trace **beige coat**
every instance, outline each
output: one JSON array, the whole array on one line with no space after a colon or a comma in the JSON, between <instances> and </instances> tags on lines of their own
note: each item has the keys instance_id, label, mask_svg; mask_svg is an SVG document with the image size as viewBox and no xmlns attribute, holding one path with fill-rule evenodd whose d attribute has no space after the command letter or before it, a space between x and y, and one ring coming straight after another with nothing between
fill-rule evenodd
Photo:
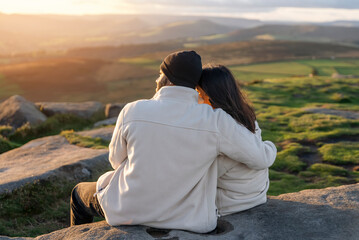
<instances>
[{"instance_id":1,"label":"beige coat","mask_svg":"<svg viewBox=\"0 0 359 240\"><path fill-rule=\"evenodd\" d=\"M218 208L219 214L223 216L226 215L241 211L246 210L264 203L268 200L266 194L269 187L268 168L258 170L250 168L246 165L222 155L217 158L218 168L218 184L217 189L216 204ZM255 134L261 141L261 130L256 121L256 129ZM276 149L272 150L276 152Z\"/></svg>"},{"instance_id":2,"label":"beige coat","mask_svg":"<svg viewBox=\"0 0 359 240\"><path fill-rule=\"evenodd\" d=\"M158 91L152 99L133 102L126 105L119 115L109 148L109 159L114 171L109 172L100 177L97 183L97 195L104 212L106 220L110 225L139 224L160 228L180 229L203 233L213 230L216 226L217 218L215 202L217 181L217 164L215 160L218 155L225 155L236 161L244 163L254 169L265 169L273 164L275 157L275 145L269 141L263 142L244 127L236 123L233 118L220 109L214 111L210 106L197 104L198 94L195 90L189 88L176 86L167 86Z\"/></svg>"}]
</instances>

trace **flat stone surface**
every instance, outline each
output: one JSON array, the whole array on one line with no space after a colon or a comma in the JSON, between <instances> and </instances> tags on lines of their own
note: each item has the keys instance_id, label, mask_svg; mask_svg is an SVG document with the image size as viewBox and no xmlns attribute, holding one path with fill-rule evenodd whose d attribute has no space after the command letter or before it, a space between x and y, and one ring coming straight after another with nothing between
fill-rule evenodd
<instances>
[{"instance_id":1,"label":"flat stone surface","mask_svg":"<svg viewBox=\"0 0 359 240\"><path fill-rule=\"evenodd\" d=\"M285 194L275 197L270 197L268 203L243 212L223 217L218 222L217 232L213 232L209 234L198 234L176 230L161 230L143 226L129 226L111 227L105 221L89 224L71 227L56 231L36 238L40 240L57 239L104 239L134 239L138 240L145 239L151 240L156 239L188 240L199 239L215 240L213 239L234 240L242 239L251 240L265 240L269 239L282 240L299 240L306 239L325 240L329 239L344 240L359 240L359 184L354 184L333 188L329 188L318 190L305 190L297 193Z\"/></svg>"},{"instance_id":2,"label":"flat stone surface","mask_svg":"<svg viewBox=\"0 0 359 240\"><path fill-rule=\"evenodd\" d=\"M60 176L69 179L79 178L79 179L91 176L91 170L96 164L109 165L108 160L108 150L97 150L88 148L84 148L69 144L67 140L61 136L51 136L31 141L19 148L7 152L0 155L0 193L9 192L29 182L39 179L44 179L50 176Z\"/></svg>"},{"instance_id":3,"label":"flat stone surface","mask_svg":"<svg viewBox=\"0 0 359 240\"><path fill-rule=\"evenodd\" d=\"M307 109L303 109L308 112L324 114L331 115L340 116L349 119L359 119L359 113L357 112L350 111L338 110L322 108L305 108Z\"/></svg>"},{"instance_id":4,"label":"flat stone surface","mask_svg":"<svg viewBox=\"0 0 359 240\"><path fill-rule=\"evenodd\" d=\"M94 138L100 138L107 141L111 141L112 135L115 127L114 126L110 126L108 127L104 127L96 129L86 131L76 132L78 134L82 136L84 136Z\"/></svg>"},{"instance_id":5,"label":"flat stone surface","mask_svg":"<svg viewBox=\"0 0 359 240\"><path fill-rule=\"evenodd\" d=\"M36 106L47 116L51 116L59 113L63 114L67 113L74 114L81 117L85 118L89 118L93 116L95 113L102 112L104 111L104 107L102 103L94 101L90 101L86 102L77 103L67 102L40 102L36 103Z\"/></svg>"},{"instance_id":6,"label":"flat stone surface","mask_svg":"<svg viewBox=\"0 0 359 240\"><path fill-rule=\"evenodd\" d=\"M94 126L95 127L106 126L111 125L115 125L117 121L117 118L119 117L114 117L112 118L106 119L95 123Z\"/></svg>"},{"instance_id":7,"label":"flat stone surface","mask_svg":"<svg viewBox=\"0 0 359 240\"><path fill-rule=\"evenodd\" d=\"M28 122L32 125L44 122L48 118L44 114L40 112L36 106L31 102L28 101L24 98L18 95L14 95L6 100L0 104L0 125L9 125L15 128L17 128Z\"/></svg>"}]
</instances>

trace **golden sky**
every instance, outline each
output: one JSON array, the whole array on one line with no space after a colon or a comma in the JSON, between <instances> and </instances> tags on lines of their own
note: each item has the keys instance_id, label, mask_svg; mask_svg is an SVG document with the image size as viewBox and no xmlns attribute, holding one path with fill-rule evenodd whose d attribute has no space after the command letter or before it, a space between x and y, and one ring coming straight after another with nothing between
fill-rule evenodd
<instances>
[{"instance_id":1,"label":"golden sky","mask_svg":"<svg viewBox=\"0 0 359 240\"><path fill-rule=\"evenodd\" d=\"M124 9L124 5L121 10L121 1L105 0L101 1L87 0L89 1L81 0L0 0L0 12L7 13L16 13L39 14L64 14L73 15L92 14L115 13L113 12L122 13L127 13L126 9Z\"/></svg>"},{"instance_id":2,"label":"golden sky","mask_svg":"<svg viewBox=\"0 0 359 240\"><path fill-rule=\"evenodd\" d=\"M158 14L181 15L201 15L231 17L239 17L269 21L288 21L319 22L341 20L354 20L359 21L359 0L330 0L326 1L320 0L251 0L252 1L244 0L154 0L150 1L146 0L0 0L0 13L45 14L62 14L73 15L96 14Z\"/></svg>"}]
</instances>

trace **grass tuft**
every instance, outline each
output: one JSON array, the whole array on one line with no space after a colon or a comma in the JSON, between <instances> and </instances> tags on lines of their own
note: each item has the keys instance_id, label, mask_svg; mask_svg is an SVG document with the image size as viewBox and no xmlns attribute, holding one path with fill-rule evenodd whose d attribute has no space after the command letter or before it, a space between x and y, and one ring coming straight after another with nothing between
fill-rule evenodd
<instances>
[{"instance_id":1,"label":"grass tuft","mask_svg":"<svg viewBox=\"0 0 359 240\"><path fill-rule=\"evenodd\" d=\"M9 136L13 131L13 127L9 125L0 125L0 135L4 136L5 137Z\"/></svg>"},{"instance_id":2,"label":"grass tuft","mask_svg":"<svg viewBox=\"0 0 359 240\"><path fill-rule=\"evenodd\" d=\"M359 164L359 143L357 142L338 142L340 143L326 144L319 148L319 152L323 155L323 161L328 162L334 164L342 165L349 164Z\"/></svg>"},{"instance_id":3,"label":"grass tuft","mask_svg":"<svg viewBox=\"0 0 359 240\"><path fill-rule=\"evenodd\" d=\"M69 142L70 143L76 145L80 147L90 148L97 149L106 149L108 148L109 142L104 140L100 138L94 138L82 136L77 134L72 130L68 130L66 131L62 131L60 135L65 137Z\"/></svg>"},{"instance_id":4,"label":"grass tuft","mask_svg":"<svg viewBox=\"0 0 359 240\"><path fill-rule=\"evenodd\" d=\"M15 148L19 147L21 145L12 142L8 140L2 136L0 134L0 154L6 152Z\"/></svg>"},{"instance_id":5,"label":"grass tuft","mask_svg":"<svg viewBox=\"0 0 359 240\"><path fill-rule=\"evenodd\" d=\"M349 174L348 170L347 170L342 167L332 165L328 164L320 163L316 163L314 164L307 169L320 176L332 175L333 176L348 176Z\"/></svg>"},{"instance_id":6,"label":"grass tuft","mask_svg":"<svg viewBox=\"0 0 359 240\"><path fill-rule=\"evenodd\" d=\"M97 116L93 119L85 119L72 114L57 114L50 117L44 122L38 125L32 127L29 124L25 124L21 127L15 130L15 132L9 136L10 140L17 143L24 144L34 139L47 136L59 134L62 130L73 130L78 131L92 126L94 122L101 118Z\"/></svg>"},{"instance_id":7,"label":"grass tuft","mask_svg":"<svg viewBox=\"0 0 359 240\"><path fill-rule=\"evenodd\" d=\"M89 179L78 179L74 180L60 179L53 177L43 180L37 180L27 184L20 188L13 191L13 192L0 195L0 235L4 235L12 237L21 236L34 237L64 228L69 226L69 211L70 195L73 188L79 181L96 181L99 176L110 169L109 165L102 165L95 166Z\"/></svg>"},{"instance_id":8,"label":"grass tuft","mask_svg":"<svg viewBox=\"0 0 359 240\"><path fill-rule=\"evenodd\" d=\"M302 146L298 143L288 143L283 150L277 153L277 157L274 163L271 168L271 169L279 171L286 171L292 173L297 173L304 169L306 165L304 162L300 161L299 157L297 155L302 152L308 151L308 149L307 148Z\"/></svg>"},{"instance_id":9,"label":"grass tuft","mask_svg":"<svg viewBox=\"0 0 359 240\"><path fill-rule=\"evenodd\" d=\"M47 233L68 226L69 220L69 197L75 182L61 181L48 181L42 180L30 183L14 191L10 194L4 194L0 195L1 206L0 211L0 235L15 236L29 236L34 237L38 235Z\"/></svg>"},{"instance_id":10,"label":"grass tuft","mask_svg":"<svg viewBox=\"0 0 359 240\"><path fill-rule=\"evenodd\" d=\"M280 194L294 192L302 190L308 188L308 183L303 179L294 175L277 171L270 169L269 172L270 183L270 187L268 191L268 195L272 195L275 196Z\"/></svg>"}]
</instances>

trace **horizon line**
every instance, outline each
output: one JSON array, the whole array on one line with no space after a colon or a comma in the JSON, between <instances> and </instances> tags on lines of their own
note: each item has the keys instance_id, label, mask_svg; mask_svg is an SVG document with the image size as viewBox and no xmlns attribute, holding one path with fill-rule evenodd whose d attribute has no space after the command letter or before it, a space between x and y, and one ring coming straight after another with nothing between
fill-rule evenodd
<instances>
[{"instance_id":1,"label":"horizon line","mask_svg":"<svg viewBox=\"0 0 359 240\"><path fill-rule=\"evenodd\" d=\"M201 17L216 18L239 19L256 21L264 23L266 22L273 23L285 23L283 22L292 23L306 23L310 24L319 23L345 22L359 22L359 20L352 20L342 19L323 21L319 22L315 21L304 21L282 20L262 20L258 18L251 18L232 15L210 14L195 14L189 13L180 14L172 15L174 14L151 13L153 14L145 13L85 13L77 14L71 13L73 14L59 13L21 13L17 12L11 13L1 12L0 10L0 15L5 15L12 16L10 15L31 16L54 16L71 17L102 16L157 16L180 17L184 16L195 17Z\"/></svg>"}]
</instances>

